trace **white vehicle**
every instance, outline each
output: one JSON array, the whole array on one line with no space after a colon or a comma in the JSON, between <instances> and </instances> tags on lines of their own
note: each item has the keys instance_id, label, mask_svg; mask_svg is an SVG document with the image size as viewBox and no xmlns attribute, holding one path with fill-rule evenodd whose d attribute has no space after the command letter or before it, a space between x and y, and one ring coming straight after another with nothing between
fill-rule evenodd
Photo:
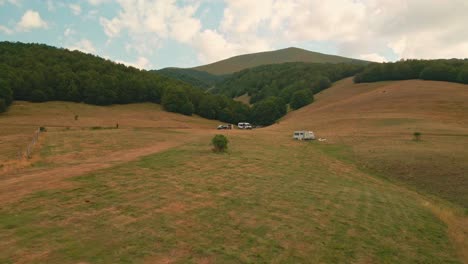
<instances>
[{"instance_id":1,"label":"white vehicle","mask_svg":"<svg viewBox=\"0 0 468 264\"><path fill-rule=\"evenodd\" d=\"M315 136L313 132L311 131L294 131L294 133L293 138L297 140L314 140L315 138Z\"/></svg>"},{"instance_id":2,"label":"white vehicle","mask_svg":"<svg viewBox=\"0 0 468 264\"><path fill-rule=\"evenodd\" d=\"M250 123L244 122L239 122L237 126L238 126L239 129L252 129L252 125Z\"/></svg>"}]
</instances>

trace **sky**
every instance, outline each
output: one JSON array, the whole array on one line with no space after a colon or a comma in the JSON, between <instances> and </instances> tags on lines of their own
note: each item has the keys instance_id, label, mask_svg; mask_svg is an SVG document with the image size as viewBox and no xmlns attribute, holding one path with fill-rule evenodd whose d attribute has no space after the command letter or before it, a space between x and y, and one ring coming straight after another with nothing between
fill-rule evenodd
<instances>
[{"instance_id":1,"label":"sky","mask_svg":"<svg viewBox=\"0 0 468 264\"><path fill-rule=\"evenodd\" d=\"M468 58L468 0L78 0L74 1L58 0L0 0L0 41L17 41L31 43L44 43L50 45L93 54L142 69L158 69L166 67L191 67L209 63L237 55L293 47L298 47L318 52L381 62L403 59Z\"/></svg>"}]
</instances>

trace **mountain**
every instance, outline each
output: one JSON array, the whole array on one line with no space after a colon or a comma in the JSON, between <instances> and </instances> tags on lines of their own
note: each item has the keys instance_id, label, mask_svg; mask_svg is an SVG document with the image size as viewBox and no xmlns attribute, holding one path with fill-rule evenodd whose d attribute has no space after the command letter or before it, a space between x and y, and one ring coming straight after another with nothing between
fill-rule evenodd
<instances>
[{"instance_id":1,"label":"mountain","mask_svg":"<svg viewBox=\"0 0 468 264\"><path fill-rule=\"evenodd\" d=\"M170 67L155 71L151 71L165 76L182 81L200 89L206 90L213 87L218 82L222 81L224 78L218 75L214 75L207 72L194 70L195 69L174 68Z\"/></svg>"},{"instance_id":2,"label":"mountain","mask_svg":"<svg viewBox=\"0 0 468 264\"><path fill-rule=\"evenodd\" d=\"M322 63L352 63L365 64L369 62L365 61L338 56L319 53L293 47L272 51L248 54L233 57L213 63L192 68L193 70L204 71L212 74L219 75L229 74L240 71L244 69L250 68L262 65L273 64L277 64L289 62L299 62Z\"/></svg>"}]
</instances>

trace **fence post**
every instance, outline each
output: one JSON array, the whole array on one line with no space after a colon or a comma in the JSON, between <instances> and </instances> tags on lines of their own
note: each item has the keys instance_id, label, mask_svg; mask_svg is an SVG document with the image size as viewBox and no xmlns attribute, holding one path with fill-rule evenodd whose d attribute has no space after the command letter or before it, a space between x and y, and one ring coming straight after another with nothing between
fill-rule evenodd
<instances>
[{"instance_id":1,"label":"fence post","mask_svg":"<svg viewBox=\"0 0 468 264\"><path fill-rule=\"evenodd\" d=\"M38 129L34 131L33 137L31 141L28 144L25 151L24 156L21 148L18 152L18 159L21 160L24 158L30 159L32 158L32 154L33 148L38 140L39 139L40 129L39 127Z\"/></svg>"}]
</instances>

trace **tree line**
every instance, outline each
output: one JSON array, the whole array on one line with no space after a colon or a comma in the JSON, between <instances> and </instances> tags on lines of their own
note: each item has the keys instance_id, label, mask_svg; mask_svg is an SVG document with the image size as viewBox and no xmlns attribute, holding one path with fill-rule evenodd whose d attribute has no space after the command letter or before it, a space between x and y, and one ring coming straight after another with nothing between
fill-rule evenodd
<instances>
[{"instance_id":1,"label":"tree line","mask_svg":"<svg viewBox=\"0 0 468 264\"><path fill-rule=\"evenodd\" d=\"M294 110L313 101L313 94L330 86L331 82L355 74L362 66L350 64L319 64L291 63L261 66L236 73L217 84L212 93L195 87L185 82L161 75L157 72L141 70L78 51L71 51L40 44L30 44L6 42L0 42L0 112L6 111L8 106L15 100L24 100L34 102L44 102L53 100L79 102L97 105L124 104L142 102L151 102L160 104L168 111L189 115L196 114L209 119L216 119L224 122L235 123L245 121L261 125L269 125L286 114L289 104ZM252 96L252 107L231 99L246 92ZM195 72L196 76L210 77ZM210 82L216 81L213 77Z\"/></svg>"},{"instance_id":2,"label":"tree line","mask_svg":"<svg viewBox=\"0 0 468 264\"><path fill-rule=\"evenodd\" d=\"M234 123L248 119L250 110L248 106L221 95L212 95L181 81L164 76L156 72L141 70L78 51L71 51L40 44L30 44L6 42L0 42L0 112L6 111L7 107L15 100L24 100L34 102L44 102L54 100L80 102L97 105L124 104L142 102L160 103L168 111L180 113L187 115L198 114L203 117L221 120Z\"/></svg>"},{"instance_id":3,"label":"tree line","mask_svg":"<svg viewBox=\"0 0 468 264\"><path fill-rule=\"evenodd\" d=\"M468 60L454 59L444 60L403 60L391 63L375 63L367 65L364 70L355 76L354 80L356 83L367 82L373 82L391 80L401 80L416 79L440 81L454 82L468 84Z\"/></svg>"},{"instance_id":4,"label":"tree line","mask_svg":"<svg viewBox=\"0 0 468 264\"><path fill-rule=\"evenodd\" d=\"M244 70L234 74L217 85L213 92L224 94L230 97L236 97L247 93L251 98L249 103L253 104L272 96L281 98L287 103L291 103L294 93L300 91L307 91L311 94L317 93L331 86L332 82L354 75L361 70L364 66L362 65L346 63L334 64L328 63L324 64L314 63L299 63L289 63L266 65Z\"/></svg>"}]
</instances>

